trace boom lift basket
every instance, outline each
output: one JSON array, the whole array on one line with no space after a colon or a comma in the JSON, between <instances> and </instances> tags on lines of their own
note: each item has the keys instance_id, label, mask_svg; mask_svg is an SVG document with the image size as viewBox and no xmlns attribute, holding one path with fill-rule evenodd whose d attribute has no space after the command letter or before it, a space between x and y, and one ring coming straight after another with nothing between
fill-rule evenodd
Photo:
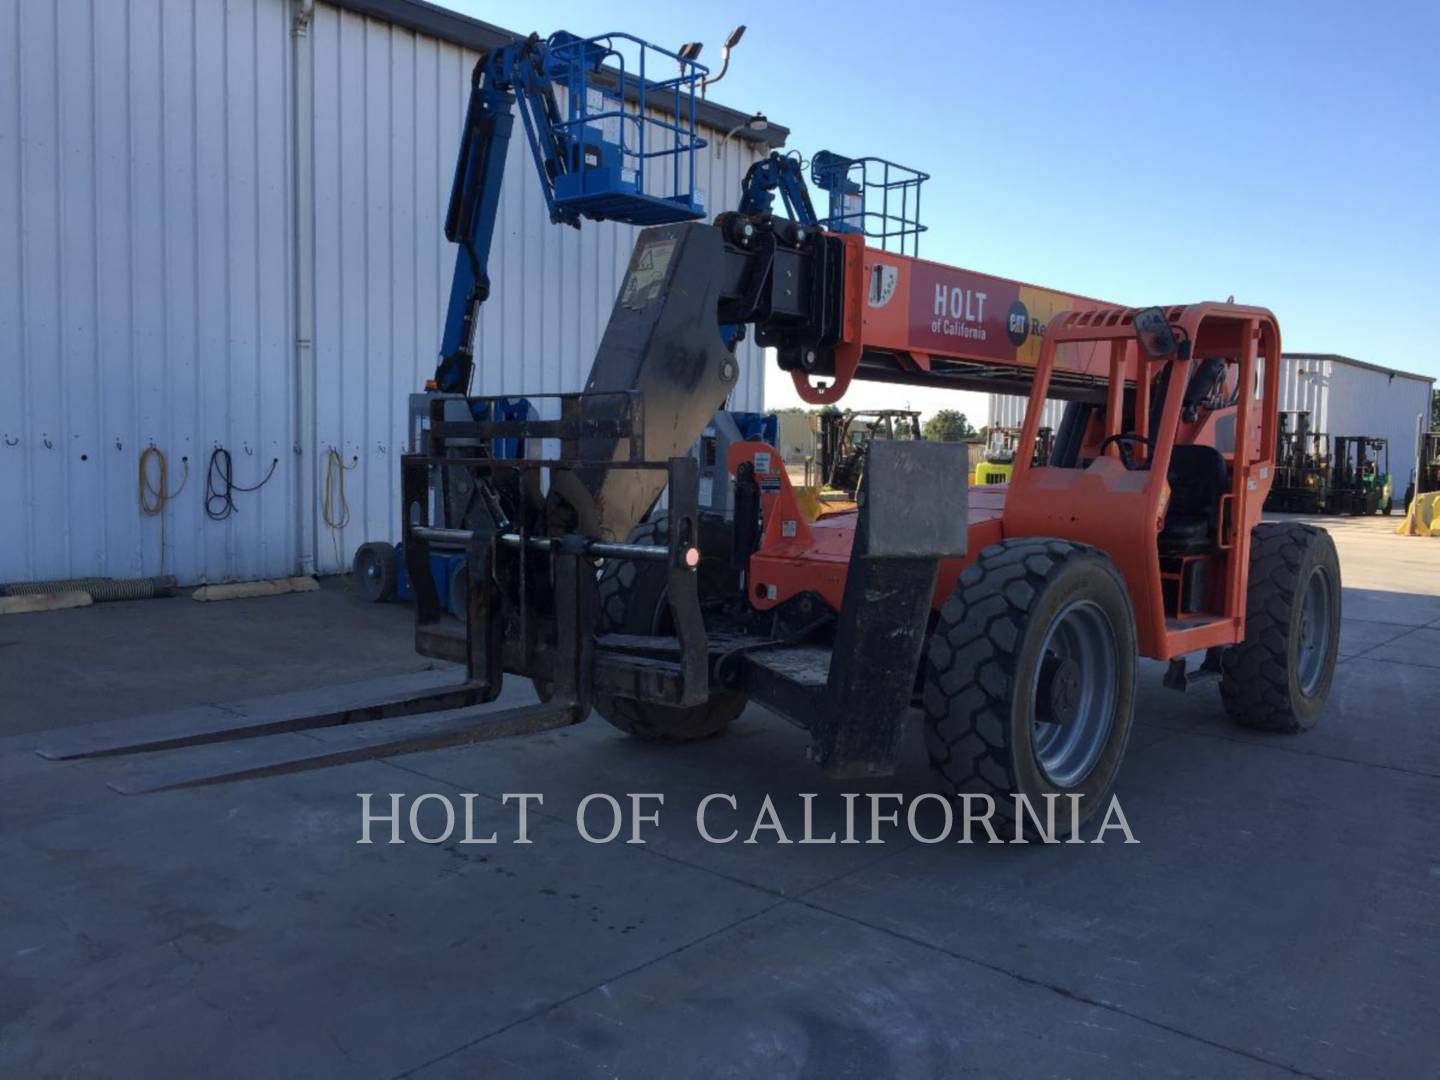
<instances>
[{"instance_id":1,"label":"boom lift basket","mask_svg":"<svg viewBox=\"0 0 1440 1080\"><path fill-rule=\"evenodd\" d=\"M550 125L569 158L566 171L553 178L555 207L643 226L704 217L703 194L697 187L696 151L708 144L697 133L696 92L707 68L628 34L614 33L583 39L561 32L548 39L545 60L547 78L564 90L564 115ZM676 70L679 74L651 81L655 72Z\"/></svg>"},{"instance_id":2,"label":"boom lift basket","mask_svg":"<svg viewBox=\"0 0 1440 1080\"><path fill-rule=\"evenodd\" d=\"M860 234L878 242L880 249L914 257L918 255L919 234L927 230L920 220L921 188L928 174L876 157L849 158L827 151L819 151L811 161L811 176L816 186L829 193L829 214L818 223L830 232Z\"/></svg>"}]
</instances>

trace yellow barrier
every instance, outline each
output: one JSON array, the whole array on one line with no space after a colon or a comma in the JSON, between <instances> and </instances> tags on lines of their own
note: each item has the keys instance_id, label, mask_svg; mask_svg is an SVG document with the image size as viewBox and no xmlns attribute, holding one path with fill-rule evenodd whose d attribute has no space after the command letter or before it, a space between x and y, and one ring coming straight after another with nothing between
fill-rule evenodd
<instances>
[{"instance_id":1,"label":"yellow barrier","mask_svg":"<svg viewBox=\"0 0 1440 1080\"><path fill-rule=\"evenodd\" d=\"M1395 532L1400 535L1423 536L1440 536L1440 491L1416 495L1407 513Z\"/></svg>"}]
</instances>

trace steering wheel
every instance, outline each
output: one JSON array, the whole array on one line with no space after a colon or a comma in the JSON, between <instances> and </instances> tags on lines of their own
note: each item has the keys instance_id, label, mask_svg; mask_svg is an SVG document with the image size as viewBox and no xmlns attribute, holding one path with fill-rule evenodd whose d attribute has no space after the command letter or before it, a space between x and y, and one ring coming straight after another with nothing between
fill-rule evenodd
<instances>
[{"instance_id":1,"label":"steering wheel","mask_svg":"<svg viewBox=\"0 0 1440 1080\"><path fill-rule=\"evenodd\" d=\"M1153 453L1153 441L1148 437L1135 432L1123 432L1109 436L1102 441L1097 452L1097 457L1103 456L1106 449L1112 443L1119 445L1119 456L1126 471L1135 471L1137 467L1134 455L1133 444L1140 444Z\"/></svg>"}]
</instances>

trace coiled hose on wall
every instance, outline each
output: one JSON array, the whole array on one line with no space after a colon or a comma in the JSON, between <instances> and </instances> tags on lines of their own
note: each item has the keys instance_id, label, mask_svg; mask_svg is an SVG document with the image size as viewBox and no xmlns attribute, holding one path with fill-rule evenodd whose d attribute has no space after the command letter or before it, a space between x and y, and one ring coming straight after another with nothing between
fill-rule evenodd
<instances>
[{"instance_id":1,"label":"coiled hose on wall","mask_svg":"<svg viewBox=\"0 0 1440 1080\"><path fill-rule=\"evenodd\" d=\"M182 457L183 473L180 485L172 492L167 490L168 482L168 461L163 451L151 443L139 456L138 487L140 508L145 515L160 517L160 570L163 575L165 567L166 536L165 511L169 502L180 494L187 484L189 475L188 456ZM155 483L151 483L151 462L156 464L154 471L156 475Z\"/></svg>"}]
</instances>

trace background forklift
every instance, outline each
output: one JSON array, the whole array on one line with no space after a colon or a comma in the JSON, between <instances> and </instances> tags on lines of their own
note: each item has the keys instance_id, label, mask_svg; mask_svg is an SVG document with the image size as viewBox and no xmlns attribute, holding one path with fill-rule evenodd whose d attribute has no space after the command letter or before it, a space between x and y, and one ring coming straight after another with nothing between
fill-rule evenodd
<instances>
[{"instance_id":1,"label":"background forklift","mask_svg":"<svg viewBox=\"0 0 1440 1080\"><path fill-rule=\"evenodd\" d=\"M690 198L623 190L624 170L595 177L622 153L594 124L550 125L553 167L538 170L554 207L575 210L640 222L663 211L670 221L642 231L583 392L531 397L544 419L499 418L494 399L468 396L474 313L480 302L503 143L494 141L517 69L565 75L572 110L610 52L606 39L517 42L478 64L446 234L461 245L446 343L421 447L401 459L403 542L415 595L417 652L466 666L465 681L435 692L342 702L320 714L170 719L63 731L41 752L56 759L179 748L111 784L124 792L153 791L479 741L579 723L594 712L640 738L681 741L718 734L752 700L809 732L809 758L833 777L893 774L912 705L920 705L931 759L944 790L996 796L1000 814L1018 812L1007 796L1081 796L1079 814L1055 822L1062 837L1106 804L1130 738L1139 655L1168 660L1167 687L1217 679L1226 712L1244 726L1295 733L1316 723L1333 675L1340 620L1340 569L1328 534L1302 524L1259 522L1275 465L1280 334L1263 308L1213 303L1133 310L920 260L910 255L921 227L913 208L925 175L884 162L828 158L820 177L846 195L842 214L818 226L774 215L763 202L700 224ZM804 401L831 404L855 378L1030 394L1009 488L968 491L964 444L878 439L871 444L856 511L806 522L775 448L745 440L728 448L729 513L701 510L693 445L738 378L734 345L743 332L774 352ZM444 613L426 565L436 549L463 553L468 575L464 624ZM1068 402L1047 462L1034 462L1042 405L1050 397ZM508 674L531 680L537 703L488 711ZM325 728L317 738L236 739ZM1128 229L1115 237L1117 255L1134 242Z\"/></svg>"},{"instance_id":2,"label":"background forklift","mask_svg":"<svg viewBox=\"0 0 1440 1080\"><path fill-rule=\"evenodd\" d=\"M1396 530L1403 535L1440 536L1440 470L1440 431L1419 432L1416 461L1405 495L1405 518Z\"/></svg>"},{"instance_id":3,"label":"background forklift","mask_svg":"<svg viewBox=\"0 0 1440 1080\"><path fill-rule=\"evenodd\" d=\"M977 486L1009 483L1013 472L1016 449L1021 432L1021 428L1009 427L996 427L989 430L986 446L974 471L973 483ZM1043 464L1048 461L1053 445L1054 432L1050 427L1042 427L1038 429L1032 461L1037 464Z\"/></svg>"},{"instance_id":4,"label":"background forklift","mask_svg":"<svg viewBox=\"0 0 1440 1080\"><path fill-rule=\"evenodd\" d=\"M1329 436L1311 429L1311 414L1307 411L1283 411L1278 413L1277 454L1273 485L1265 502L1265 509L1282 512L1321 513L1325 510L1330 483Z\"/></svg>"},{"instance_id":5,"label":"background forklift","mask_svg":"<svg viewBox=\"0 0 1440 1080\"><path fill-rule=\"evenodd\" d=\"M1427 431L1420 434L1418 461L1418 468L1412 471L1412 477L1407 487L1404 503L1408 513L1416 494L1425 494L1440 492L1440 431Z\"/></svg>"},{"instance_id":6,"label":"background forklift","mask_svg":"<svg viewBox=\"0 0 1440 1080\"><path fill-rule=\"evenodd\" d=\"M1393 506L1392 482L1389 461L1388 440L1375 436L1335 436L1326 503L1328 513L1354 515L1391 514Z\"/></svg>"},{"instance_id":7,"label":"background forklift","mask_svg":"<svg viewBox=\"0 0 1440 1080\"><path fill-rule=\"evenodd\" d=\"M869 449L875 438L916 440L923 439L919 411L897 410L823 411L816 415L816 445L819 487L818 496L822 503L853 505L862 477Z\"/></svg>"}]
</instances>

